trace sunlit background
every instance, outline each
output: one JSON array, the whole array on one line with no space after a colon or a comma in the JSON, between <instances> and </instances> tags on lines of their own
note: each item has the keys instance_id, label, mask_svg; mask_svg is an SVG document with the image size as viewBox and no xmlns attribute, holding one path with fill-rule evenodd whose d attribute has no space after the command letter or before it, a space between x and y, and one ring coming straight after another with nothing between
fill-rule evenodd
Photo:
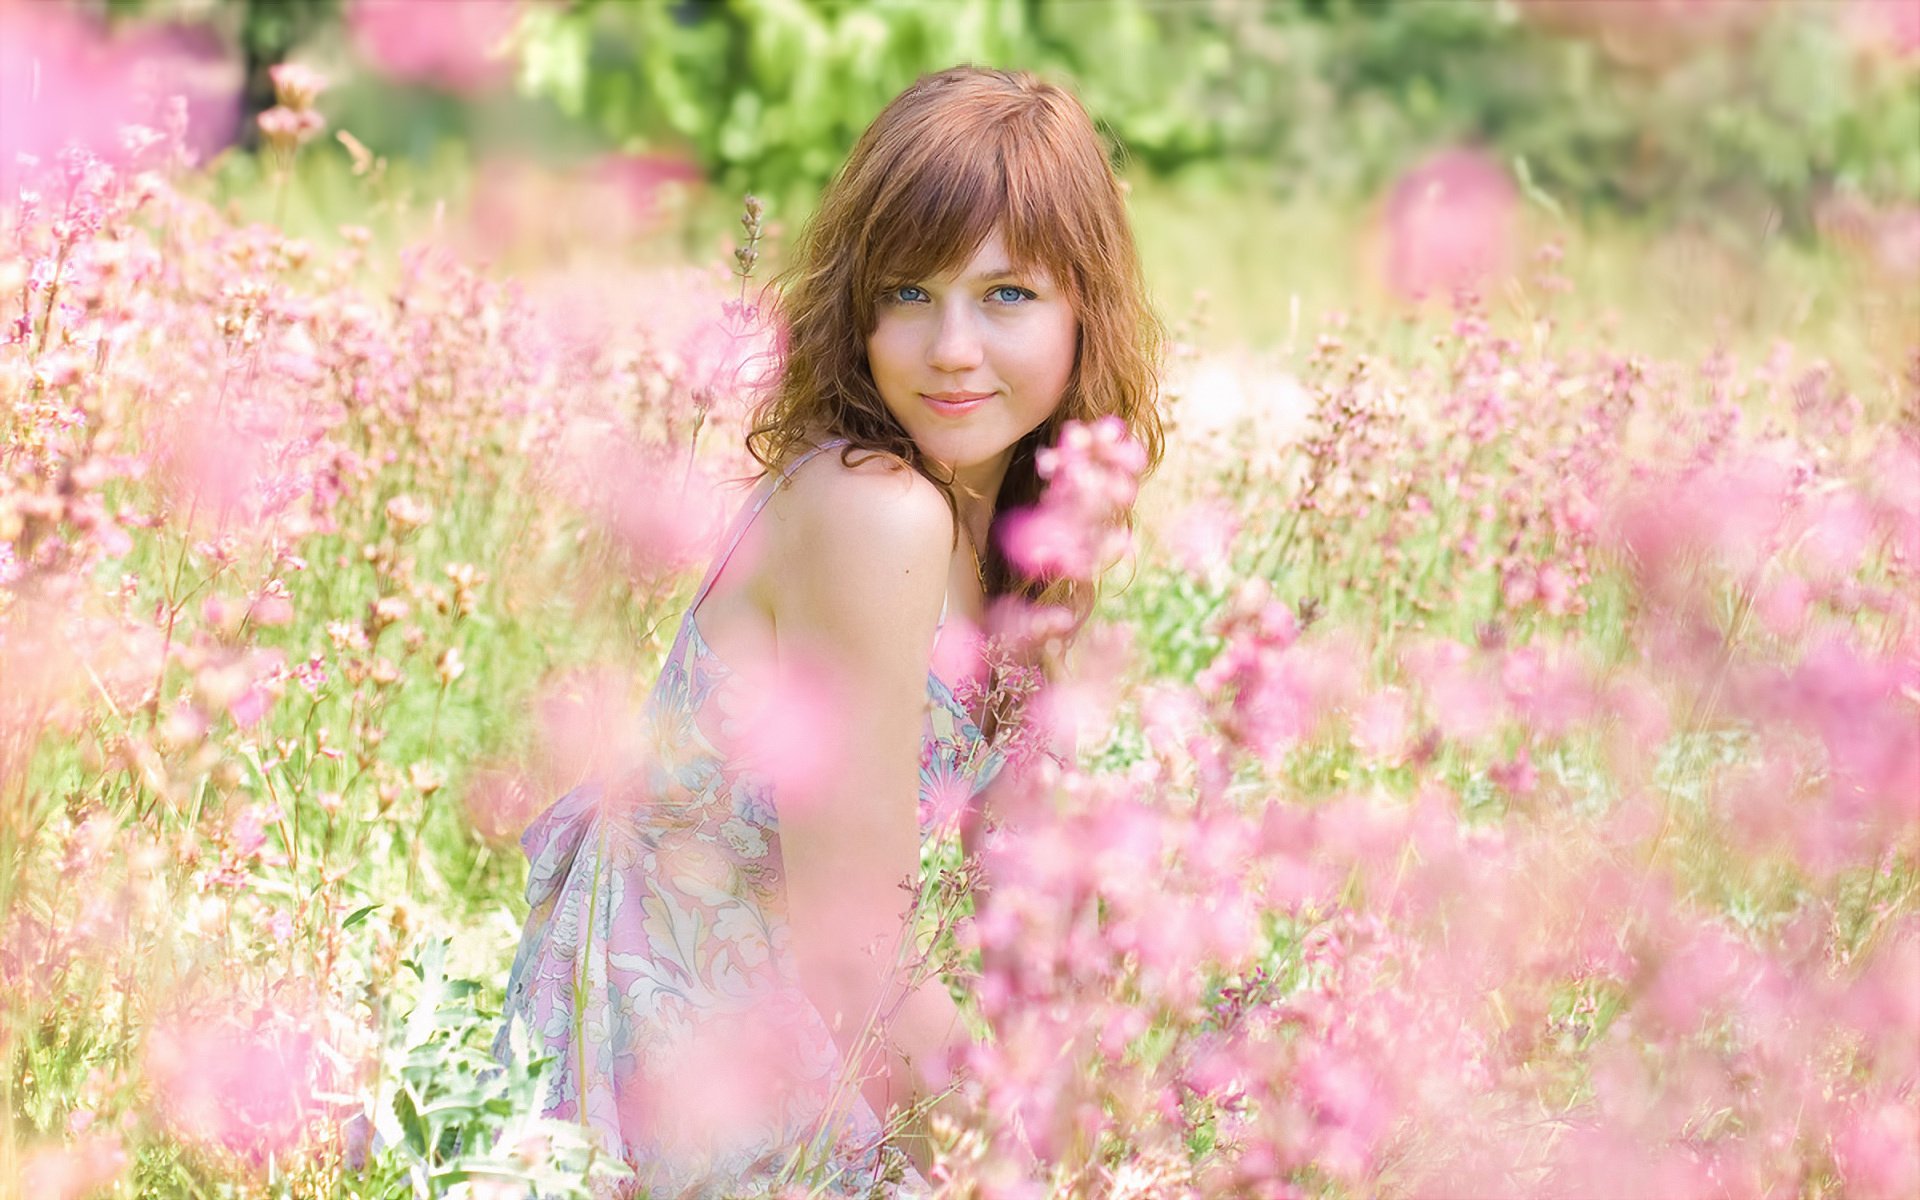
<instances>
[{"instance_id":1,"label":"sunlit background","mask_svg":"<svg viewBox=\"0 0 1920 1200\"><path fill-rule=\"evenodd\" d=\"M1078 735L1083 762L1033 807L1031 835L1000 862L1013 904L928 931L955 989L999 1035L977 1058L979 1119L944 1150L951 1196L1912 1196L1920 1193L1920 588L1920 0L630 0L0 0L0 1094L0 1194L44 1198L584 1194L594 1169L580 1129L537 1118L538 1077L488 1071L501 989L524 911L520 830L571 785L646 756L645 693L736 492L751 374L769 344L760 294L860 129L917 75L959 62L1023 68L1071 85L1114 142L1155 303L1169 326L1168 446L1073 683L1032 710ZM1016 1112L1054 1174L1019 1193L997 1151ZM1059 468L1128 480L1127 456L1094 448ZM803 713L780 745L819 748Z\"/></svg>"},{"instance_id":2,"label":"sunlit background","mask_svg":"<svg viewBox=\"0 0 1920 1200\"><path fill-rule=\"evenodd\" d=\"M1870 294L1912 282L1920 166L1912 75L1920 18L1904 0L1603 0L1064 3L524 3L520 0L115 0L61 3L8 4L6 151L49 154L70 138L111 141L117 125L163 94L188 98L189 144L228 199L248 204L274 63L298 61L327 76L323 127L301 154L283 220L303 236L330 237L349 219L397 240L442 220L515 269L617 253L635 260L713 257L745 191L768 198L781 230L802 222L818 189L880 106L920 73L963 61L1032 69L1071 83L1121 147L1154 280L1170 317L1187 318L1204 292L1210 343L1284 344L1296 295L1310 312L1440 290L1478 269L1509 270L1543 236L1567 240L1577 280L1595 277L1628 318L1655 330L1712 313L1743 332L1868 325ZM1830 284L1812 304L1763 284L1764 272L1798 271ZM370 187L340 133L385 165ZM1841 294L1868 307L1837 312Z\"/></svg>"}]
</instances>

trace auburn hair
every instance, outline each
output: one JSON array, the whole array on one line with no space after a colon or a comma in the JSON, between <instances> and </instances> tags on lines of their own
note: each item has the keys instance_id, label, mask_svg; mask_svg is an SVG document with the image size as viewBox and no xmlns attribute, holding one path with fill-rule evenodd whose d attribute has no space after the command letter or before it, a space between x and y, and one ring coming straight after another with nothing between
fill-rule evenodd
<instances>
[{"instance_id":1,"label":"auburn hair","mask_svg":"<svg viewBox=\"0 0 1920 1200\"><path fill-rule=\"evenodd\" d=\"M783 463L819 433L849 439L840 456L891 457L938 485L955 517L954 548L959 538L958 502L937 464L929 464L881 399L867 359L865 343L877 324L879 299L887 287L959 269L997 226L1016 267L1043 267L1066 291L1079 326L1075 362L1060 405L1046 421L1016 444L994 507L996 527L1004 515L1037 502L1044 485L1035 468L1035 450L1054 443L1064 422L1116 415L1147 450L1147 472L1162 459L1164 436L1157 406L1164 327L1150 307L1120 185L1105 142L1082 105L1066 90L1026 73L960 66L922 77L888 104L868 127L828 186L777 283L775 379L753 408L747 450L766 469ZM985 565L988 600L1010 595L1070 611L1076 631L1094 607L1094 590L1072 579L1031 580L1012 570L990 532Z\"/></svg>"}]
</instances>

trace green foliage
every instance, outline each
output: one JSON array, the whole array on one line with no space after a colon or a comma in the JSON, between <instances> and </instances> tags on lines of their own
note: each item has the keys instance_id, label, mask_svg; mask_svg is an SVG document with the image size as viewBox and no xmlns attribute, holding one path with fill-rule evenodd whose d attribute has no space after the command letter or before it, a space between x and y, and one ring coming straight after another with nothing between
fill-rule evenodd
<instances>
[{"instance_id":1,"label":"green foliage","mask_svg":"<svg viewBox=\"0 0 1920 1200\"><path fill-rule=\"evenodd\" d=\"M414 1009L395 1032L371 1122L383 1148L372 1154L353 1191L359 1196L440 1196L458 1182L483 1179L522 1182L543 1198L589 1197L590 1180L624 1177L626 1169L596 1152L580 1124L537 1117L549 1059L531 1057L528 1030L516 1020L510 1029L511 1057L503 1068L483 1048L498 1018L474 1005L481 983L446 976L447 941L430 937L406 965L420 981Z\"/></svg>"},{"instance_id":2,"label":"green foliage","mask_svg":"<svg viewBox=\"0 0 1920 1200\"><path fill-rule=\"evenodd\" d=\"M728 188L787 194L819 188L882 104L919 75L963 61L1026 69L1069 82L1131 157L1156 173L1254 171L1280 190L1360 194L1377 188L1437 144L1486 143L1506 162L1523 156L1539 189L1591 205L1696 213L1731 205L1778 208L1803 225L1812 201L1829 187L1920 199L1920 72L1863 58L1828 5L1778 4L1766 19L1647 62L1620 51L1607 34L1549 29L1509 3L1390 0L1362 4L1314 0L1174 5L1118 0L1097 7L1060 0L955 0L940 5L894 0L867 5L776 0L685 0L669 4L577 0L571 7L536 9L523 30L522 85L628 144L686 151ZM1654 12L1635 36L1661 46L1683 38Z\"/></svg>"}]
</instances>

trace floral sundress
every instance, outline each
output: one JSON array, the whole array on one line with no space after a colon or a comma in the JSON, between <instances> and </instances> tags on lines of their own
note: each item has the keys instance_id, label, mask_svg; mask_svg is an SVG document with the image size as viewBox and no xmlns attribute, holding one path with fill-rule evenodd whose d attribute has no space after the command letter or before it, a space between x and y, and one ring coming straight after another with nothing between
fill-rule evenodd
<instances>
[{"instance_id":1,"label":"floral sundress","mask_svg":"<svg viewBox=\"0 0 1920 1200\"><path fill-rule=\"evenodd\" d=\"M526 1022L534 1051L555 1056L543 1112L580 1123L637 1172L637 1194L656 1200L713 1200L751 1194L777 1179L796 1152L825 1167L829 1195L867 1197L885 1170L880 1122L847 1073L833 1035L801 989L791 950L772 785L761 771L715 747L729 711L730 672L701 637L693 615L752 520L801 462L845 439L817 445L762 483L734 521L685 614L644 710L651 752L640 778L611 789L598 780L575 787L534 820L520 841L531 863L526 895L531 908L509 976L504 1017ZM921 758L919 816L923 844L1005 764L945 682L930 671ZM902 1182L880 1186L880 1195L920 1196L931 1190L908 1165ZM493 1052L503 1062L511 1050L504 1022Z\"/></svg>"}]
</instances>

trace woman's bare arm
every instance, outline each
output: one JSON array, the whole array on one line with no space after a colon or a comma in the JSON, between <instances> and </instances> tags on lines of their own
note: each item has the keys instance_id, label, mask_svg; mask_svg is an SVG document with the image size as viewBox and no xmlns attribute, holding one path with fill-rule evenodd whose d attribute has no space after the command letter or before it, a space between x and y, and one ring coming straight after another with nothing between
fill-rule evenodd
<instances>
[{"instance_id":1,"label":"woman's bare arm","mask_svg":"<svg viewBox=\"0 0 1920 1200\"><path fill-rule=\"evenodd\" d=\"M929 482L908 471L890 472L877 460L849 470L826 455L796 472L776 518L779 523L775 624L783 665L802 663L830 669L836 724L851 731L847 755L819 796L781 803L779 815L789 921L803 986L834 1030L843 1052L868 1076L862 1089L881 1118L946 1085L949 1056L966 1034L956 1007L937 977L910 989L895 966L920 857L917 799L929 660L950 559L951 522L945 500ZM863 1029L873 1012L890 1012L885 1053L879 1053Z\"/></svg>"}]
</instances>

